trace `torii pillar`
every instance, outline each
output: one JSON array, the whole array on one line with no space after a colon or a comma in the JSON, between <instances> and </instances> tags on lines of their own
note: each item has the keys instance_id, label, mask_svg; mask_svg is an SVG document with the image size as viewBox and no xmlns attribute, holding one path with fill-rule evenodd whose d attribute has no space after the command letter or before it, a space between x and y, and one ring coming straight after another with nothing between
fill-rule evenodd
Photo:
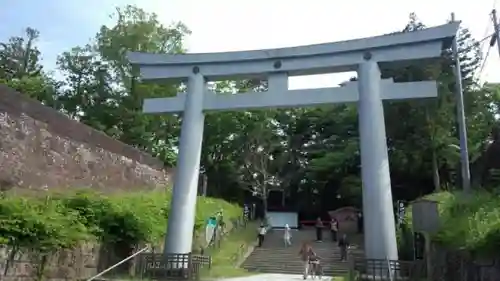
<instances>
[{"instance_id":1,"label":"torii pillar","mask_svg":"<svg viewBox=\"0 0 500 281\"><path fill-rule=\"evenodd\" d=\"M365 256L370 259L398 259L384 116L382 100L387 99L427 98L437 96L436 81L395 83L390 79L381 79L380 68L400 67L402 63L410 64L420 60L440 57L442 51L456 34L459 22L452 23L418 31L333 43L278 49L222 53L171 55L136 53L129 53L129 62L140 67L142 78L150 80L161 79L179 79L188 81L187 94L180 93L175 97L146 99L142 110L147 113L164 113L183 112L179 154L165 245L165 253L190 253L192 246L198 180L204 121L204 111L239 110L286 107L299 107L348 102L358 102L363 194L363 205L365 229ZM349 82L343 87L296 90L288 90L288 76L341 72L358 71L358 82ZM226 95L219 95L207 90L205 82L235 78L256 77L268 78L269 88L267 92Z\"/></svg>"}]
</instances>

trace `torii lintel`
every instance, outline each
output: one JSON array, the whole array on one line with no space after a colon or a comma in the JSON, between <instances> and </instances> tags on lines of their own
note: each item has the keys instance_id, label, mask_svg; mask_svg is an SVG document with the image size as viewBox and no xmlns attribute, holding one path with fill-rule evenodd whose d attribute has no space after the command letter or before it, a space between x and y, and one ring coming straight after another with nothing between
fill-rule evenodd
<instances>
[{"instance_id":1,"label":"torii lintel","mask_svg":"<svg viewBox=\"0 0 500 281\"><path fill-rule=\"evenodd\" d=\"M357 102L359 99L359 92L357 82L348 82L345 86L339 87L312 89L288 90L278 90L262 92L255 92L232 94L218 94L207 90L204 96L203 105L203 111L243 110L273 108L282 108L316 106L336 103ZM435 81L412 82L400 83L394 83L392 79L383 79L381 85L381 98L385 100L391 100L417 98L429 98L437 96L437 89ZM175 97L144 99L143 112L156 114L167 113L178 113L184 110L186 99L186 93L180 93Z\"/></svg>"},{"instance_id":2,"label":"torii lintel","mask_svg":"<svg viewBox=\"0 0 500 281\"><path fill-rule=\"evenodd\" d=\"M129 60L132 65L139 66L142 78L146 80L163 79L185 79L193 74L194 69L210 80L250 76L265 77L268 73L285 72L292 76L355 71L357 67L365 58L366 52L370 52L371 60L381 63L382 68L391 67L391 64L403 61L410 62L418 60L440 57L443 49L448 47L450 43L455 36L459 26L459 22L452 22L447 24L439 26L411 32L403 32L366 38L330 43L285 48L234 52L179 54L174 55L131 52L127 54Z\"/></svg>"}]
</instances>

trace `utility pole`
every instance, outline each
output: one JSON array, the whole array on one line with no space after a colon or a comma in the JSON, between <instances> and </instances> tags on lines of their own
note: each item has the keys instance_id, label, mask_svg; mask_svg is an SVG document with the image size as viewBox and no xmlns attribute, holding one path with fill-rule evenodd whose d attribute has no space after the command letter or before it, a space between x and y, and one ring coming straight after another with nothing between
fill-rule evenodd
<instances>
[{"instance_id":1,"label":"utility pole","mask_svg":"<svg viewBox=\"0 0 500 281\"><path fill-rule=\"evenodd\" d=\"M454 69L455 75L455 88L457 104L457 114L459 134L460 144L461 166L462 187L464 192L468 193L471 189L470 182L470 170L468 150L467 137L467 133L464 109L463 93L462 78L460 62L458 51L457 38L458 34L456 35L452 43L452 48L455 65ZM452 22L456 21L455 20L455 16L452 12L451 17Z\"/></svg>"},{"instance_id":2,"label":"utility pole","mask_svg":"<svg viewBox=\"0 0 500 281\"><path fill-rule=\"evenodd\" d=\"M496 42L498 49L500 55L500 29L499 24L497 18L496 10L494 8L491 13L494 29L494 34L491 41L490 40L490 45L492 48L495 44Z\"/></svg>"}]
</instances>

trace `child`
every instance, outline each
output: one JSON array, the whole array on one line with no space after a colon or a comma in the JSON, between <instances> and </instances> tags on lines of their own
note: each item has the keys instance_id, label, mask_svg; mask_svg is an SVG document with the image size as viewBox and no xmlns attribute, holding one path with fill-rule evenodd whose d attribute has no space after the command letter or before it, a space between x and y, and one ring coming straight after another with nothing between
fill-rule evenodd
<instances>
[{"instance_id":1,"label":"child","mask_svg":"<svg viewBox=\"0 0 500 281\"><path fill-rule=\"evenodd\" d=\"M262 247L262 246L267 229L263 223L262 223L258 229L258 247Z\"/></svg>"},{"instance_id":2,"label":"child","mask_svg":"<svg viewBox=\"0 0 500 281\"><path fill-rule=\"evenodd\" d=\"M284 241L285 247L291 246L291 230L288 224L285 225L284 234Z\"/></svg>"}]
</instances>

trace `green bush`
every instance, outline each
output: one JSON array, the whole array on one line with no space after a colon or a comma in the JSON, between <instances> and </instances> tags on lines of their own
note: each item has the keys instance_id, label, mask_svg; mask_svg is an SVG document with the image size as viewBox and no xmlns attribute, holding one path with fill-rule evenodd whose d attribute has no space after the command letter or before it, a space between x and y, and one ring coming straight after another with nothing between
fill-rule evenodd
<instances>
[{"instance_id":1,"label":"green bush","mask_svg":"<svg viewBox=\"0 0 500 281\"><path fill-rule=\"evenodd\" d=\"M65 248L69 248L86 241L95 240L107 243L125 243L131 245L137 245L138 243L157 242L165 233L171 197L170 192L161 191L107 195L86 191L79 191L71 194L52 194L43 198L26 198L18 196L5 196L0 199L0 243L5 244L18 249L27 248L41 252L52 252ZM241 212L240 207L219 199L200 197L197 202L196 223L195 230L201 229L208 217L218 211L223 211L225 218L230 219L240 216Z\"/></svg>"},{"instance_id":2,"label":"green bush","mask_svg":"<svg viewBox=\"0 0 500 281\"><path fill-rule=\"evenodd\" d=\"M484 191L479 191L469 195L458 192L452 193L448 192L444 192L432 194L424 198L439 202L439 209L441 220L441 230L432 238L444 245L456 249L464 249L480 255L488 255L500 252L500 196Z\"/></svg>"},{"instance_id":3,"label":"green bush","mask_svg":"<svg viewBox=\"0 0 500 281\"><path fill-rule=\"evenodd\" d=\"M28 248L43 253L49 253L57 249L73 247L80 241L85 240L89 237L85 227L78 219L78 215L73 210L65 210L59 202L48 199L38 199L17 197L0 199L0 241L4 244L10 245L16 249L23 248Z\"/></svg>"}]
</instances>

